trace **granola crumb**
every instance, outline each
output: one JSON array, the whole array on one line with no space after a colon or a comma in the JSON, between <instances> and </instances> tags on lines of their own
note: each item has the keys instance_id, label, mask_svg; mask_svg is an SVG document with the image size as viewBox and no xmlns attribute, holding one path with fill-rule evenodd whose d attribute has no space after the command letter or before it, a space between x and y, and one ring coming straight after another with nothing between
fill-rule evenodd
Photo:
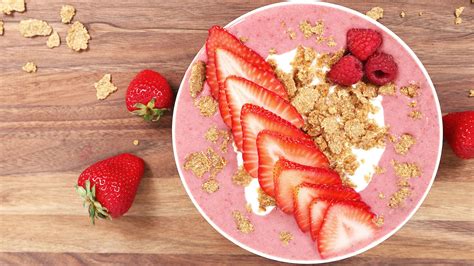
<instances>
[{"instance_id":1,"label":"granola crumb","mask_svg":"<svg viewBox=\"0 0 474 266\"><path fill-rule=\"evenodd\" d=\"M196 177L201 178L205 174L209 172L210 179L216 177L218 173L222 171L225 166L227 165L227 161L223 157L219 155L211 148L207 148L206 151L195 152L190 154L185 158L184 167L185 170L190 170Z\"/></svg>"},{"instance_id":2,"label":"granola crumb","mask_svg":"<svg viewBox=\"0 0 474 266\"><path fill-rule=\"evenodd\" d=\"M96 95L97 99L101 100L105 99L111 94L116 91L117 91L117 87L111 82L111 74L105 74L98 82L94 83L94 87L96 88Z\"/></svg>"},{"instance_id":3,"label":"granola crumb","mask_svg":"<svg viewBox=\"0 0 474 266\"><path fill-rule=\"evenodd\" d=\"M25 4L24 0L1 0L0 3L0 10L5 14L9 15L13 12L20 12L20 13L25 11Z\"/></svg>"},{"instance_id":4,"label":"granola crumb","mask_svg":"<svg viewBox=\"0 0 474 266\"><path fill-rule=\"evenodd\" d=\"M202 190L210 194L214 193L219 190L219 183L214 178L210 178L202 184Z\"/></svg>"},{"instance_id":5,"label":"granola crumb","mask_svg":"<svg viewBox=\"0 0 474 266\"><path fill-rule=\"evenodd\" d=\"M34 37L37 36L47 36L51 34L52 32L52 28L46 21L34 19L30 19L26 20L21 20L19 24L19 30L22 36L28 38Z\"/></svg>"},{"instance_id":6,"label":"granola crumb","mask_svg":"<svg viewBox=\"0 0 474 266\"><path fill-rule=\"evenodd\" d=\"M57 47L60 45L60 38L59 34L55 31L53 31L53 32L48 38L46 44L48 48L52 48Z\"/></svg>"},{"instance_id":7,"label":"granola crumb","mask_svg":"<svg viewBox=\"0 0 474 266\"><path fill-rule=\"evenodd\" d=\"M0 21L0 35L1 37L4 33L4 23L1 19Z\"/></svg>"},{"instance_id":8,"label":"granola crumb","mask_svg":"<svg viewBox=\"0 0 474 266\"><path fill-rule=\"evenodd\" d=\"M135 139L137 140L133 140L133 144L134 146L138 146L140 144L139 140Z\"/></svg>"},{"instance_id":9,"label":"granola crumb","mask_svg":"<svg viewBox=\"0 0 474 266\"><path fill-rule=\"evenodd\" d=\"M460 17L456 17L454 21L454 24L457 25L462 24L462 18Z\"/></svg>"},{"instance_id":10,"label":"granola crumb","mask_svg":"<svg viewBox=\"0 0 474 266\"><path fill-rule=\"evenodd\" d=\"M243 233L247 234L253 232L255 229L253 225L249 219L244 216L241 212L237 211L233 211L232 214L233 218L238 230Z\"/></svg>"},{"instance_id":11,"label":"granola crumb","mask_svg":"<svg viewBox=\"0 0 474 266\"><path fill-rule=\"evenodd\" d=\"M293 235L289 232L285 231L281 231L279 235L279 237L280 241L284 244L283 245L287 246L292 239L293 239Z\"/></svg>"},{"instance_id":12,"label":"granola crumb","mask_svg":"<svg viewBox=\"0 0 474 266\"><path fill-rule=\"evenodd\" d=\"M370 183L370 182L372 178L372 176L370 175L366 175L364 176L364 180L366 183Z\"/></svg>"},{"instance_id":13,"label":"granola crumb","mask_svg":"<svg viewBox=\"0 0 474 266\"><path fill-rule=\"evenodd\" d=\"M250 203L247 203L245 206L247 213L252 213L253 211Z\"/></svg>"},{"instance_id":14,"label":"granola crumb","mask_svg":"<svg viewBox=\"0 0 474 266\"><path fill-rule=\"evenodd\" d=\"M249 185L252 180L252 177L241 165L235 174L232 176L232 182L236 185L242 186L245 187Z\"/></svg>"},{"instance_id":15,"label":"granola crumb","mask_svg":"<svg viewBox=\"0 0 474 266\"><path fill-rule=\"evenodd\" d=\"M412 111L407 115L411 118L415 120L418 120L422 118L422 114L421 112L417 110L414 110Z\"/></svg>"},{"instance_id":16,"label":"granola crumb","mask_svg":"<svg viewBox=\"0 0 474 266\"><path fill-rule=\"evenodd\" d=\"M377 227L382 227L384 223L384 216L382 215L378 215L375 219L374 217L374 222Z\"/></svg>"},{"instance_id":17,"label":"granola crumb","mask_svg":"<svg viewBox=\"0 0 474 266\"><path fill-rule=\"evenodd\" d=\"M279 69L276 69L275 72L276 75L279 80L281 81L285 88L287 92L290 99L294 97L297 91L296 85L292 73L287 73Z\"/></svg>"},{"instance_id":18,"label":"granola crumb","mask_svg":"<svg viewBox=\"0 0 474 266\"><path fill-rule=\"evenodd\" d=\"M271 55L278 53L277 52L275 48L273 48L269 49L269 53L268 51L269 55Z\"/></svg>"},{"instance_id":19,"label":"granola crumb","mask_svg":"<svg viewBox=\"0 0 474 266\"><path fill-rule=\"evenodd\" d=\"M192 66L189 81L189 87L190 93L192 98L195 98L202 92L206 78L206 65L204 61L199 60Z\"/></svg>"},{"instance_id":20,"label":"granola crumb","mask_svg":"<svg viewBox=\"0 0 474 266\"><path fill-rule=\"evenodd\" d=\"M404 95L410 98L413 98L419 95L420 86L418 84L412 83L410 85L404 86L400 88L400 92Z\"/></svg>"},{"instance_id":21,"label":"granola crumb","mask_svg":"<svg viewBox=\"0 0 474 266\"><path fill-rule=\"evenodd\" d=\"M22 67L23 71L24 71L28 73L35 73L37 71L37 67L35 63L33 62L28 62Z\"/></svg>"},{"instance_id":22,"label":"granola crumb","mask_svg":"<svg viewBox=\"0 0 474 266\"><path fill-rule=\"evenodd\" d=\"M414 100L412 101L407 105L412 108L418 107L417 106L417 102L418 101Z\"/></svg>"},{"instance_id":23,"label":"granola crumb","mask_svg":"<svg viewBox=\"0 0 474 266\"><path fill-rule=\"evenodd\" d=\"M389 202L389 207L394 208L396 208L402 205L407 198L411 195L411 189L408 187L401 187L400 189L393 194L392 195Z\"/></svg>"},{"instance_id":24,"label":"granola crumb","mask_svg":"<svg viewBox=\"0 0 474 266\"><path fill-rule=\"evenodd\" d=\"M219 138L219 132L216 126L212 126L206 131L205 135L205 139L210 142L214 143L218 143L217 142Z\"/></svg>"},{"instance_id":25,"label":"granola crumb","mask_svg":"<svg viewBox=\"0 0 474 266\"><path fill-rule=\"evenodd\" d=\"M386 169L382 167L378 166L375 166L374 169L375 174L382 174L386 172Z\"/></svg>"},{"instance_id":26,"label":"granola crumb","mask_svg":"<svg viewBox=\"0 0 474 266\"><path fill-rule=\"evenodd\" d=\"M186 170L190 170L196 177L201 178L206 172L210 171L211 165L210 159L207 156L205 152L194 152L189 155L185 158L184 169Z\"/></svg>"},{"instance_id":27,"label":"granola crumb","mask_svg":"<svg viewBox=\"0 0 474 266\"><path fill-rule=\"evenodd\" d=\"M81 22L77 21L72 24L68 30L66 38L66 40L68 47L74 51L78 52L82 50L86 50L88 47L88 43L90 39L91 39L87 29Z\"/></svg>"},{"instance_id":28,"label":"granola crumb","mask_svg":"<svg viewBox=\"0 0 474 266\"><path fill-rule=\"evenodd\" d=\"M418 13L418 16L422 16L424 13L425 12L421 11Z\"/></svg>"},{"instance_id":29,"label":"granola crumb","mask_svg":"<svg viewBox=\"0 0 474 266\"><path fill-rule=\"evenodd\" d=\"M262 211L266 211L266 208L270 206L275 206L276 204L275 199L272 197L268 195L260 188L258 190L258 195L259 209Z\"/></svg>"},{"instance_id":30,"label":"granola crumb","mask_svg":"<svg viewBox=\"0 0 474 266\"><path fill-rule=\"evenodd\" d=\"M244 36L240 36L239 39L242 43L244 43L248 41L249 39L249 38Z\"/></svg>"},{"instance_id":31,"label":"granola crumb","mask_svg":"<svg viewBox=\"0 0 474 266\"><path fill-rule=\"evenodd\" d=\"M327 46L330 47L335 47L337 44L335 41L333 36L329 36L327 40Z\"/></svg>"},{"instance_id":32,"label":"granola crumb","mask_svg":"<svg viewBox=\"0 0 474 266\"><path fill-rule=\"evenodd\" d=\"M405 18L406 14L406 12L405 11L401 11L400 14L400 15L401 18Z\"/></svg>"},{"instance_id":33,"label":"granola crumb","mask_svg":"<svg viewBox=\"0 0 474 266\"><path fill-rule=\"evenodd\" d=\"M463 12L465 8L466 7L461 6L461 7L455 9L454 13L455 17L460 17Z\"/></svg>"},{"instance_id":34,"label":"granola crumb","mask_svg":"<svg viewBox=\"0 0 474 266\"><path fill-rule=\"evenodd\" d=\"M69 24L74 16L76 11L74 7L71 5L63 5L60 12L61 22L65 24Z\"/></svg>"},{"instance_id":35,"label":"granola crumb","mask_svg":"<svg viewBox=\"0 0 474 266\"><path fill-rule=\"evenodd\" d=\"M384 12L383 8L379 7L373 7L371 10L367 11L366 15L371 18L375 20L379 20L379 19L383 18Z\"/></svg>"},{"instance_id":36,"label":"granola crumb","mask_svg":"<svg viewBox=\"0 0 474 266\"><path fill-rule=\"evenodd\" d=\"M385 199L385 196L383 192L380 192L378 195L379 199Z\"/></svg>"},{"instance_id":37,"label":"granola crumb","mask_svg":"<svg viewBox=\"0 0 474 266\"><path fill-rule=\"evenodd\" d=\"M474 97L474 89L471 89L469 92L469 97Z\"/></svg>"},{"instance_id":38,"label":"granola crumb","mask_svg":"<svg viewBox=\"0 0 474 266\"><path fill-rule=\"evenodd\" d=\"M392 161L392 165L393 165L395 171L395 175L398 177L405 178L410 178L417 177L421 176L421 171L416 163L405 163L407 162L402 163L394 161Z\"/></svg>"},{"instance_id":39,"label":"granola crumb","mask_svg":"<svg viewBox=\"0 0 474 266\"><path fill-rule=\"evenodd\" d=\"M300 31L304 34L305 39L308 39L314 35L318 38L319 37L323 37L324 31L324 24L322 20L317 21L313 26L308 20L304 20L300 22L299 27Z\"/></svg>"},{"instance_id":40,"label":"granola crumb","mask_svg":"<svg viewBox=\"0 0 474 266\"><path fill-rule=\"evenodd\" d=\"M296 37L296 32L294 30L290 29L288 29L287 32L288 35L291 40L294 40Z\"/></svg>"},{"instance_id":41,"label":"granola crumb","mask_svg":"<svg viewBox=\"0 0 474 266\"><path fill-rule=\"evenodd\" d=\"M195 106L199 109L202 116L206 117L210 117L214 115L217 111L218 107L218 103L210 96L204 96L197 99L194 102Z\"/></svg>"},{"instance_id":42,"label":"granola crumb","mask_svg":"<svg viewBox=\"0 0 474 266\"><path fill-rule=\"evenodd\" d=\"M394 84L392 83L387 83L389 84L384 85L380 87L379 86L378 93L381 95L395 95L396 93L396 88Z\"/></svg>"},{"instance_id":43,"label":"granola crumb","mask_svg":"<svg viewBox=\"0 0 474 266\"><path fill-rule=\"evenodd\" d=\"M220 137L221 135L222 141L220 147L221 152L225 153L226 151L227 153L228 146L231 140L231 136L229 132L230 131L224 130L220 130L219 133Z\"/></svg>"},{"instance_id":44,"label":"granola crumb","mask_svg":"<svg viewBox=\"0 0 474 266\"><path fill-rule=\"evenodd\" d=\"M396 153L402 155L406 155L411 147L416 143L416 142L415 138L411 135L406 133L401 136L399 141L394 145Z\"/></svg>"}]
</instances>

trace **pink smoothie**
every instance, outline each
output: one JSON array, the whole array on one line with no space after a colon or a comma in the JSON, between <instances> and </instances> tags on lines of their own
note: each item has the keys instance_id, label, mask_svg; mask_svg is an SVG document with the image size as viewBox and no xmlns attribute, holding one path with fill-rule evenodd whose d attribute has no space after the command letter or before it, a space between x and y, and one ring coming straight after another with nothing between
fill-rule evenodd
<instances>
[{"instance_id":1,"label":"pink smoothie","mask_svg":"<svg viewBox=\"0 0 474 266\"><path fill-rule=\"evenodd\" d=\"M417 97L418 108L424 116L419 120L413 120L406 115L412 110L407 104L412 100L403 95L384 97L382 104L384 109L385 123L390 126L391 133L395 135L410 133L416 138L417 142L406 156L395 154L392 144L388 143L379 165L387 170L384 174L374 176L368 187L361 192L361 196L377 215L383 215L385 222L374 238L367 243L360 243L340 256L329 260L334 260L359 253L389 237L416 211L431 185L439 162L441 139L439 103L431 82L424 69L412 53L377 23L367 19L362 15L327 4L293 4L287 3L268 7L244 16L230 24L227 29L237 36L244 36L249 38L247 45L259 53L265 58L270 48L275 48L280 54L293 49L300 45L312 47L319 52L330 52L345 47L346 31L351 28L370 28L378 30L383 36L383 44L380 50L393 55L399 67L399 74L395 84L399 87L416 80L421 86L421 95ZM208 194L201 189L202 179L197 178L183 168L185 158L188 154L206 149L211 144L205 140L204 135L210 126L215 125L222 129L226 128L219 114L209 118L201 117L189 93L188 81L190 69L188 69L181 85L175 108L173 128L173 138L177 165L183 182L195 204L207 220L221 233L235 243L253 252L273 259L290 262L314 263L322 261L310 236L300 231L293 217L275 209L267 217L247 213L245 206L244 189L232 183L231 177L237 169L236 155L230 146L225 157L229 163L217 177L221 188L216 193ZM393 209L387 206L390 195L396 191L398 180L390 163L392 159L401 162L412 162L418 164L422 171L422 176L410 180L413 190L412 194L402 207ZM320 19L324 20L326 36L332 35L338 45L330 49L326 44L317 45L313 39L305 40L298 28L300 21L307 20L313 23ZM249 234L244 234L237 230L232 215L235 210L247 215L255 227L255 231ZM281 231L291 232L293 239L286 247L278 238ZM290 40L281 25L281 21L297 32L297 39ZM206 60L204 46L194 60ZM209 88L206 83L203 95L210 95ZM380 191L387 197L383 200L378 197Z\"/></svg>"}]
</instances>

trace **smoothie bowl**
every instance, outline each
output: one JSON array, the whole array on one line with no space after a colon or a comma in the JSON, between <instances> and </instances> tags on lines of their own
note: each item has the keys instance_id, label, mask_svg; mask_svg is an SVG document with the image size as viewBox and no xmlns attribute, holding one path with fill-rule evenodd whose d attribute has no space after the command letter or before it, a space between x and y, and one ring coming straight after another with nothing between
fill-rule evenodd
<instances>
[{"instance_id":1,"label":"smoothie bowl","mask_svg":"<svg viewBox=\"0 0 474 266\"><path fill-rule=\"evenodd\" d=\"M433 85L425 69L412 51L396 35L379 23L350 9L327 3L298 4L294 3L281 3L260 8L242 16L223 28L216 26L210 29L208 39L188 69L178 92L173 121L173 142L175 158L183 185L198 210L217 231L239 246L256 254L275 260L296 263L319 263L335 261L359 254L377 245L392 235L405 224L421 205L434 180L440 159L442 140L440 107Z\"/></svg>"}]
</instances>

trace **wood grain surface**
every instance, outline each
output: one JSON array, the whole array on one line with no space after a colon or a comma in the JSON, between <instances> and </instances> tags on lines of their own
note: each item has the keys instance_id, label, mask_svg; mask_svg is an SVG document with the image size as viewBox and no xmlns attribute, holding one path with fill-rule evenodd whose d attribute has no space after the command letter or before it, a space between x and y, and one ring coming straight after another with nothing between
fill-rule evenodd
<instances>
[{"instance_id":1,"label":"wood grain surface","mask_svg":"<svg viewBox=\"0 0 474 266\"><path fill-rule=\"evenodd\" d=\"M174 163L171 140L171 114L166 115L159 124L147 124L127 113L124 103L124 93L131 78L141 69L150 68L160 71L176 90L189 63L205 41L208 28L215 24L224 25L242 14L274 1L118 0L114 1L70 0L27 0L27 12L1 18L5 23L5 35L0 37L0 232L0 264L43 265L109 264L266 264L272 261L254 255L233 244L218 233L200 216L183 189ZM474 98L467 98L469 89L474 89L474 6L469 0L449 1L416 0L396 1L354 1L342 0L333 2L364 12L375 6L384 7L386 16L380 21L401 37L418 55L432 77L440 99L443 112L474 110ZM414 217L395 235L380 245L359 256L345 260L339 264L474 264L474 161L463 161L456 158L445 144L438 175L429 196ZM111 222L99 222L94 228L90 225L80 201L72 188L80 172L93 162L122 152L133 152L147 161L147 170L134 204L126 216ZM76 20L83 22L88 28L92 37L89 51L78 53L71 52L64 43L67 26L58 22L61 4L73 4L77 10ZM18 22L26 17L47 20L61 36L64 44L52 50L47 48L45 38L22 39L18 31ZM104 101L97 101L93 84L106 73L110 73L119 90ZM454 8L464 5L463 24L454 26ZM38 64L38 73L25 74L21 68L29 60ZM403 19L398 16L403 9L408 15ZM132 144L134 139L140 140L139 147Z\"/></svg>"}]
</instances>

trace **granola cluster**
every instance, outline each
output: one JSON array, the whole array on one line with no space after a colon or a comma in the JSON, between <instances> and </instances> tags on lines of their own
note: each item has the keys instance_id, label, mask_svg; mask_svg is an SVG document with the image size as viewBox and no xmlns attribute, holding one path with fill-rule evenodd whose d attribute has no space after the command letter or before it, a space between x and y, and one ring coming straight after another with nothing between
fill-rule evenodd
<instances>
[{"instance_id":1,"label":"granola cluster","mask_svg":"<svg viewBox=\"0 0 474 266\"><path fill-rule=\"evenodd\" d=\"M250 220L241 213L242 212L237 211L233 211L232 214L235 223L238 231L239 230L241 232L245 234L248 234L254 231L254 227Z\"/></svg>"},{"instance_id":2,"label":"granola cluster","mask_svg":"<svg viewBox=\"0 0 474 266\"><path fill-rule=\"evenodd\" d=\"M321 150L328 158L331 163L331 167L338 171L342 178L348 182L347 175L353 175L360 164L353 152L353 148L366 150L371 148L384 146L387 128L378 126L374 120L369 118L369 114L374 114L379 110L369 101L379 95L379 88L373 85L360 82L350 89L340 86L334 86L326 82L326 71L343 55L344 51L339 51L335 53L318 55L312 48L298 47L296 55L292 63L293 73L284 73L276 68L277 75L287 87L292 105L302 114L306 116L306 123L303 128L314 140ZM318 84L314 85L314 79L319 80ZM385 90L390 92L394 89L389 88Z\"/></svg>"},{"instance_id":3,"label":"granola cluster","mask_svg":"<svg viewBox=\"0 0 474 266\"><path fill-rule=\"evenodd\" d=\"M276 204L275 199L272 197L268 195L260 188L258 190L258 195L259 209L262 211L266 211L266 208L271 206L275 206Z\"/></svg>"}]
</instances>

